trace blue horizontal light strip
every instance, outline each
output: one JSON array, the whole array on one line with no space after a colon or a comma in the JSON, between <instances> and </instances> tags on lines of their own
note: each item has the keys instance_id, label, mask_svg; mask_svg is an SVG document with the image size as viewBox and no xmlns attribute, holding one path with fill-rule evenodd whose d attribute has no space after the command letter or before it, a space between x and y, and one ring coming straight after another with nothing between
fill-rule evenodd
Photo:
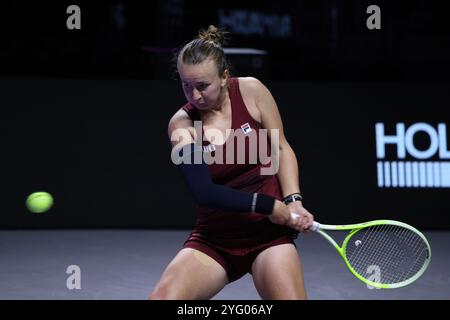
<instances>
[{"instance_id":1,"label":"blue horizontal light strip","mask_svg":"<svg viewBox=\"0 0 450 320\"><path fill-rule=\"evenodd\" d=\"M435 162L401 161L395 161L391 162L387 161L377 161L377 183L379 188L450 188L450 162Z\"/></svg>"}]
</instances>

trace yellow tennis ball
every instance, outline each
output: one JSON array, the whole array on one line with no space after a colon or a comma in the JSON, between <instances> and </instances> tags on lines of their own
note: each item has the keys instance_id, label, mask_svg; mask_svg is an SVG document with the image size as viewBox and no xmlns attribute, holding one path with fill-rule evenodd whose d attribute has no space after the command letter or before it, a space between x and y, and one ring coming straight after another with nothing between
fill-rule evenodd
<instances>
[{"instance_id":1,"label":"yellow tennis ball","mask_svg":"<svg viewBox=\"0 0 450 320\"><path fill-rule=\"evenodd\" d=\"M26 206L28 210L34 213L42 213L47 211L52 207L53 203L53 198L49 193L45 192L34 192L28 196L26 202Z\"/></svg>"}]
</instances>

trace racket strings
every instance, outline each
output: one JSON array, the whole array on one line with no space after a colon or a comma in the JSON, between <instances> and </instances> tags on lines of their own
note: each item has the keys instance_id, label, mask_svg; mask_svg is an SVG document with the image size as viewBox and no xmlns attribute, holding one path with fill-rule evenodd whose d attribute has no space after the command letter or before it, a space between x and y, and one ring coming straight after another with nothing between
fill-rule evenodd
<instances>
[{"instance_id":1,"label":"racket strings","mask_svg":"<svg viewBox=\"0 0 450 320\"><path fill-rule=\"evenodd\" d=\"M380 225L370 230L365 231L361 240L360 238L358 246L362 246L364 242L364 250L354 250L349 258L349 261L356 271L363 276L368 273L371 274L378 269L378 279L376 274L370 280L377 282L387 282L381 280L381 269L390 271L394 268L398 268L398 262L401 257L402 252L398 250L396 251L397 257L393 256L393 242L388 242L388 237L386 236L379 239L378 242L374 240L374 235L378 235L382 231ZM392 226L385 230L384 229L385 234L390 234L394 231ZM382 255L381 249L384 250L384 255ZM358 243L357 239L354 243Z\"/></svg>"},{"instance_id":2,"label":"racket strings","mask_svg":"<svg viewBox=\"0 0 450 320\"><path fill-rule=\"evenodd\" d=\"M386 283L394 283L401 282L405 276L408 278L408 273L415 263L407 260L407 256L412 257L410 252L408 256L408 248L402 247L401 244L394 241L389 241L393 234L394 235L401 239L403 239L405 243L410 243L412 248L414 245L411 235L414 233L407 232L407 229L395 227L391 227L385 231L391 236L383 238L384 242L380 242L380 247L374 247L369 250L375 250L374 255L379 258L382 253L381 250L385 251L384 261L380 262L379 269L379 281ZM381 280L383 273L385 279ZM405 265L405 262L410 263L410 265ZM386 270L390 271L386 274ZM395 270L395 272L391 271Z\"/></svg>"},{"instance_id":3,"label":"racket strings","mask_svg":"<svg viewBox=\"0 0 450 320\"><path fill-rule=\"evenodd\" d=\"M411 248L415 246L417 241L413 241L412 233L408 233L403 229L391 227L389 229L384 231L391 236L384 237L379 243L379 246L375 246L376 242L371 242L372 246L367 248L365 252L372 252L372 256L376 258L376 260L371 260L374 265L379 267L379 278L384 277L383 281L380 279L377 280L386 283L392 283L399 282L406 278L417 263L417 261L410 262L409 260L410 266L404 264L408 253L410 257L419 254L420 257L420 251L413 251L413 254L407 252L407 249L403 248L396 243L396 241L391 241L392 235L393 234L402 239L407 243L411 244ZM363 260L368 260L362 254L356 262L360 265L364 266ZM380 227L375 231L380 233ZM380 257L384 258L384 261L380 261ZM366 242L368 240L366 236Z\"/></svg>"},{"instance_id":4,"label":"racket strings","mask_svg":"<svg viewBox=\"0 0 450 320\"><path fill-rule=\"evenodd\" d=\"M358 257L356 249L354 253L354 258L355 264L360 265L364 265L369 258L371 258L366 255L370 253L371 256L376 258L375 263L371 264L366 267L365 273L370 273L377 270L373 268L379 268L380 274L381 277L381 266L383 266L383 269L389 268L390 269L397 267L397 265L395 265L395 261L399 261L399 257L392 257L393 254L401 255L403 253L401 251L397 250L393 247L393 242L388 242L388 237L384 237L377 243L373 238L374 234L379 234L382 230L382 226L378 226L372 230L372 232L365 232L363 238L365 244L368 244L364 251L361 251ZM385 231L386 233L390 233L394 231L393 226L389 226ZM384 251L384 256L380 250L382 247ZM381 260L382 257L385 260Z\"/></svg>"},{"instance_id":5,"label":"racket strings","mask_svg":"<svg viewBox=\"0 0 450 320\"><path fill-rule=\"evenodd\" d=\"M406 280L412 277L420 271L428 256L428 247L424 240L415 232L405 227L394 225L379 225L361 229L352 234L346 245L345 252L348 261L350 265L358 274L367 279L374 282L388 284L398 283Z\"/></svg>"}]
</instances>

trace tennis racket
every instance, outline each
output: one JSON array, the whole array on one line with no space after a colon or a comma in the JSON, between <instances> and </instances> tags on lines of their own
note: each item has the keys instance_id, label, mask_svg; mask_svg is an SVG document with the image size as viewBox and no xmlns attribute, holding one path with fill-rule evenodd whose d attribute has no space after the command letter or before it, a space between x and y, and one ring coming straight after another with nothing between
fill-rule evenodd
<instances>
[{"instance_id":1,"label":"tennis racket","mask_svg":"<svg viewBox=\"0 0 450 320\"><path fill-rule=\"evenodd\" d=\"M363 282L373 287L386 289L403 287L410 284L419 278L426 271L431 259L431 248L425 236L415 228L407 224L392 220L377 220L363 223L346 225L328 225L314 222L310 229L320 234L334 246L345 262L351 273ZM341 246L323 230L349 231ZM292 218L296 219L298 215L292 212Z\"/></svg>"}]
</instances>

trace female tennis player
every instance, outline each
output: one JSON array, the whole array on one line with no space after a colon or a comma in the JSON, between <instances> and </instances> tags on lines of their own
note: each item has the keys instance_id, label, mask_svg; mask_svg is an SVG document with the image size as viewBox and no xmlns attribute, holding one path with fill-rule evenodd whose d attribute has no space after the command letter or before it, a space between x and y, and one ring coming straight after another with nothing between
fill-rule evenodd
<instances>
[{"instance_id":1,"label":"female tennis player","mask_svg":"<svg viewBox=\"0 0 450 320\"><path fill-rule=\"evenodd\" d=\"M197 223L180 251L166 268L149 299L210 299L229 283L239 279L248 272L252 274L255 286L262 299L306 299L301 262L294 241L299 232L307 232L313 223L313 216L303 206L300 192L297 160L283 133L283 127L277 105L268 89L257 79L250 77L231 77L223 48L226 33L211 25L207 30L201 31L198 37L185 45L177 55L177 68L187 103L174 114L168 125L168 133L173 147L172 154L179 156L176 164L197 204ZM252 150L261 150L264 143L269 146L271 165L278 162L278 170L272 174L261 174L269 165L259 158L255 161L250 161ZM239 135L247 137L244 144L233 143ZM300 215L294 221L291 217L291 211Z\"/></svg>"}]
</instances>

